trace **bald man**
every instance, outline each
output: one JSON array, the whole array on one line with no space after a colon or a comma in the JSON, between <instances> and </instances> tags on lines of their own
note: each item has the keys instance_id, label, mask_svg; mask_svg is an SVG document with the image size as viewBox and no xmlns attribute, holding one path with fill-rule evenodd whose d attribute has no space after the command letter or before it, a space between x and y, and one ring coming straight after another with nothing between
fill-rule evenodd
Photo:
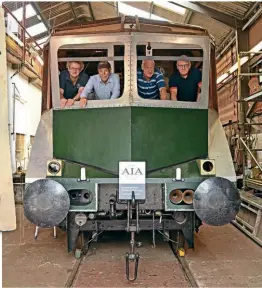
<instances>
[{"instance_id":1,"label":"bald man","mask_svg":"<svg viewBox=\"0 0 262 288\"><path fill-rule=\"evenodd\" d=\"M177 71L171 75L169 80L169 84L171 95L171 100L178 101L198 102L200 99L200 93L202 85L202 74L196 67L191 67L191 63L186 55L182 55L177 62Z\"/></svg>"},{"instance_id":2,"label":"bald man","mask_svg":"<svg viewBox=\"0 0 262 288\"><path fill-rule=\"evenodd\" d=\"M167 96L164 78L162 73L155 66L155 62L152 60L144 60L141 65L141 69L138 69L137 74L137 87L139 96L145 99L162 100L167 100Z\"/></svg>"}]
</instances>

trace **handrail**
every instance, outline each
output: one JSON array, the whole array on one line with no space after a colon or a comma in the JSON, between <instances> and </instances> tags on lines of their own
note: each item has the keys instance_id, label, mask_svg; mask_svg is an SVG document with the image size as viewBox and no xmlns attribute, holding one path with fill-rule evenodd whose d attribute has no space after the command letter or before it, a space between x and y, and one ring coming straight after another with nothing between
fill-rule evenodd
<instances>
[{"instance_id":1,"label":"handrail","mask_svg":"<svg viewBox=\"0 0 262 288\"><path fill-rule=\"evenodd\" d=\"M35 41L36 46L38 46L38 47L41 51L42 53L43 51L43 49L41 47L36 41L27 31L27 30L20 22L13 14L9 9L9 8L6 7L5 4L2 3L2 5L3 9L13 17L19 25L25 32L34 43Z\"/></svg>"}]
</instances>

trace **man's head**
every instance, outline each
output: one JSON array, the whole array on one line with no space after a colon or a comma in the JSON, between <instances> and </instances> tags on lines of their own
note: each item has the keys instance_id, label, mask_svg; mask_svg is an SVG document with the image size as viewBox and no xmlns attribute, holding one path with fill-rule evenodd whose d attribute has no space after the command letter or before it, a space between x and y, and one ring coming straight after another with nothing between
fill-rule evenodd
<instances>
[{"instance_id":1,"label":"man's head","mask_svg":"<svg viewBox=\"0 0 262 288\"><path fill-rule=\"evenodd\" d=\"M187 76L191 67L191 63L188 59L187 56L184 55L183 54L177 62L177 69L178 69L181 76Z\"/></svg>"},{"instance_id":2,"label":"man's head","mask_svg":"<svg viewBox=\"0 0 262 288\"><path fill-rule=\"evenodd\" d=\"M111 66L109 62L105 61L106 62L100 62L98 65L98 72L102 81L104 82L108 82L107 81L110 75L111 71Z\"/></svg>"},{"instance_id":3,"label":"man's head","mask_svg":"<svg viewBox=\"0 0 262 288\"><path fill-rule=\"evenodd\" d=\"M145 77L150 78L153 76L155 67L155 63L154 60L143 60L142 65L141 67L145 76Z\"/></svg>"},{"instance_id":4,"label":"man's head","mask_svg":"<svg viewBox=\"0 0 262 288\"><path fill-rule=\"evenodd\" d=\"M81 61L68 61L67 64L67 68L71 77L76 78L77 78L82 70L83 70L84 66L83 62Z\"/></svg>"}]
</instances>

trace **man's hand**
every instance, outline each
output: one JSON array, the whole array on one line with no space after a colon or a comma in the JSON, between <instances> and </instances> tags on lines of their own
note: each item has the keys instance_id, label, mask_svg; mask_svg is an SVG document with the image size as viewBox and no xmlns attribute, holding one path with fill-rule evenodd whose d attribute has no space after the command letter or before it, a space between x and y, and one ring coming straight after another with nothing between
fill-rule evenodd
<instances>
[{"instance_id":1,"label":"man's hand","mask_svg":"<svg viewBox=\"0 0 262 288\"><path fill-rule=\"evenodd\" d=\"M160 99L163 100L167 100L167 95L166 88L164 87L160 89Z\"/></svg>"},{"instance_id":2,"label":"man's hand","mask_svg":"<svg viewBox=\"0 0 262 288\"><path fill-rule=\"evenodd\" d=\"M79 102L80 107L83 108L87 105L87 99L85 98L81 98Z\"/></svg>"},{"instance_id":3,"label":"man's hand","mask_svg":"<svg viewBox=\"0 0 262 288\"><path fill-rule=\"evenodd\" d=\"M67 102L67 99L63 98L61 98L60 101L60 106L62 110L65 106Z\"/></svg>"},{"instance_id":4,"label":"man's hand","mask_svg":"<svg viewBox=\"0 0 262 288\"><path fill-rule=\"evenodd\" d=\"M70 107L74 104L75 100L76 99L68 99L66 105L68 107Z\"/></svg>"},{"instance_id":5,"label":"man's hand","mask_svg":"<svg viewBox=\"0 0 262 288\"><path fill-rule=\"evenodd\" d=\"M198 93L196 102L199 102L200 98L200 95L202 94Z\"/></svg>"}]
</instances>

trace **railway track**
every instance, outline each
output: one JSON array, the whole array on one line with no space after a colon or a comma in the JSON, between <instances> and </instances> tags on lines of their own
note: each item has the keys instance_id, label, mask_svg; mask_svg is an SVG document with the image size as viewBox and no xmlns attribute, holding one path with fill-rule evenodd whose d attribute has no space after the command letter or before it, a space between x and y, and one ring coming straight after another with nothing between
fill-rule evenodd
<instances>
[{"instance_id":1,"label":"railway track","mask_svg":"<svg viewBox=\"0 0 262 288\"><path fill-rule=\"evenodd\" d=\"M127 281L126 276L125 254L129 250L128 233L119 233L105 232L101 238L96 242L90 242L88 249L86 254L77 259L64 287L128 287L132 286L147 287L198 287L196 282L184 258L177 255L175 248L176 244L170 241L163 241L161 235L156 236L156 246L153 247L151 238L149 232L141 232L137 240L140 247L135 249L140 255L137 279L133 282ZM129 268L133 271L134 267Z\"/></svg>"}]
</instances>

